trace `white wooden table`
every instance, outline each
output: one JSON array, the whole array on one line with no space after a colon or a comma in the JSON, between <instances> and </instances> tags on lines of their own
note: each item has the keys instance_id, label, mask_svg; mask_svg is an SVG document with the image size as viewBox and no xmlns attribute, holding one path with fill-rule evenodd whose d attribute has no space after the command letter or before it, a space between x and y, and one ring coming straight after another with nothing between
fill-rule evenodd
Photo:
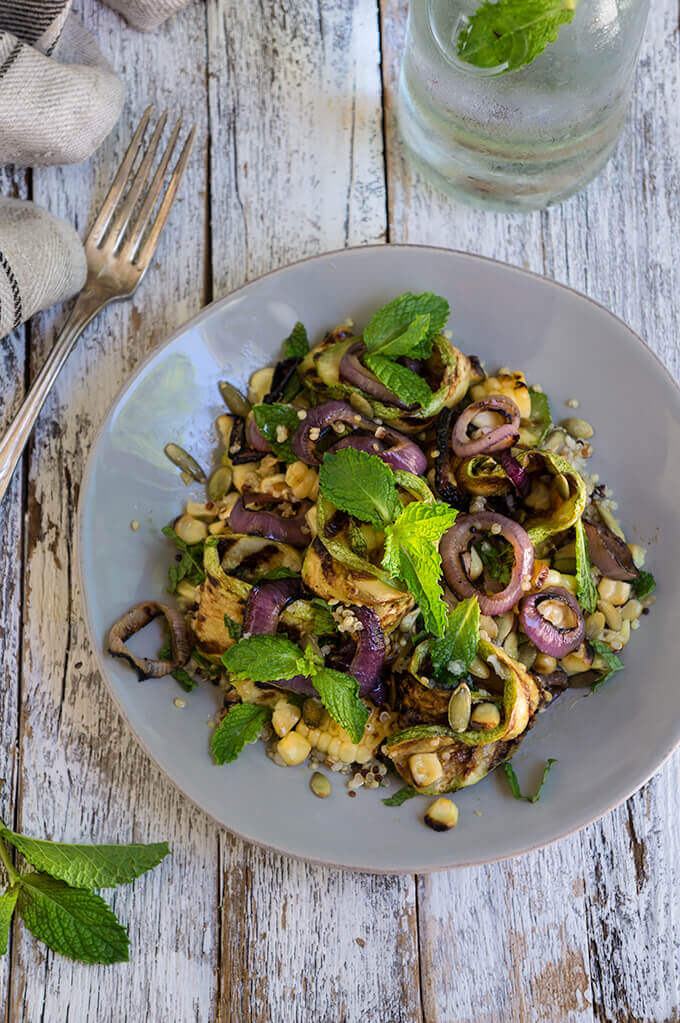
<instances>
[{"instance_id":1,"label":"white wooden table","mask_svg":"<svg viewBox=\"0 0 680 1023\"><path fill-rule=\"evenodd\" d=\"M34 199L86 231L141 111L150 101L198 121L200 141L153 269L134 302L109 309L83 337L45 410L0 515L0 684L2 815L30 834L64 840L133 841L169 840L174 854L157 870L114 896L115 911L131 926L132 962L114 967L88 967L54 956L15 925L10 954L0 962L6 1018L14 1023L183 1023L190 1020L270 1023L540 1023L659 1023L679 1020L680 759L677 755L628 803L581 833L518 861L430 876L374 877L309 866L243 844L218 828L176 792L143 753L113 707L91 656L74 568L72 539L82 470L91 440L115 392L148 351L201 306L251 278L300 257L343 246L385 241L429 243L482 253L550 275L601 301L637 329L676 374L680 373L680 218L678 168L680 105L677 0L656 0L645 40L630 123L612 163L586 192L556 209L522 218L483 213L452 205L411 172L399 145L393 119L395 82L407 0L209 0L195 3L152 36L137 35L95 0L76 0L77 10L127 84L128 97L121 123L94 158L78 168L0 171L2 192ZM0 345L0 422L11 416L66 313L60 309L39 317Z\"/></svg>"}]
</instances>

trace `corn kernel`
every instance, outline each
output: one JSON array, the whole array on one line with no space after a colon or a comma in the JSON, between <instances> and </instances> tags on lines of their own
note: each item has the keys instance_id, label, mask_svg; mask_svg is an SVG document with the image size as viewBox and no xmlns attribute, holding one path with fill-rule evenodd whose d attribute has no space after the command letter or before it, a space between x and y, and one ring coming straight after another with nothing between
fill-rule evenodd
<instances>
[{"instance_id":1,"label":"corn kernel","mask_svg":"<svg viewBox=\"0 0 680 1023\"><path fill-rule=\"evenodd\" d=\"M415 785L420 788L428 786L437 781L443 775L443 769L438 757L435 753L413 754L409 759L409 766Z\"/></svg>"},{"instance_id":2,"label":"corn kernel","mask_svg":"<svg viewBox=\"0 0 680 1023\"><path fill-rule=\"evenodd\" d=\"M605 577L600 580L598 587L598 592L603 601L606 601L614 606L621 606L627 603L630 597L631 589L630 583L621 581L613 580Z\"/></svg>"},{"instance_id":3,"label":"corn kernel","mask_svg":"<svg viewBox=\"0 0 680 1023\"><path fill-rule=\"evenodd\" d=\"M323 753L327 753L332 737L328 731L320 732L319 738L317 741L316 747L319 751Z\"/></svg>"},{"instance_id":4,"label":"corn kernel","mask_svg":"<svg viewBox=\"0 0 680 1023\"><path fill-rule=\"evenodd\" d=\"M327 752L329 759L334 760L338 758L340 750L342 744L339 738L335 737L330 741Z\"/></svg>"},{"instance_id":5,"label":"corn kernel","mask_svg":"<svg viewBox=\"0 0 680 1023\"><path fill-rule=\"evenodd\" d=\"M341 746L339 753L339 758L345 763L351 763L355 761L357 750L356 744L349 742L344 742Z\"/></svg>"},{"instance_id":6,"label":"corn kernel","mask_svg":"<svg viewBox=\"0 0 680 1023\"><path fill-rule=\"evenodd\" d=\"M370 748L360 744L357 748L356 756L355 759L358 764L363 764L369 761L373 755L373 750Z\"/></svg>"},{"instance_id":7,"label":"corn kernel","mask_svg":"<svg viewBox=\"0 0 680 1023\"><path fill-rule=\"evenodd\" d=\"M272 717L272 726L278 736L283 737L297 724L300 719L301 714L300 709L293 704L289 703L285 698L276 702Z\"/></svg>"},{"instance_id":8,"label":"corn kernel","mask_svg":"<svg viewBox=\"0 0 680 1023\"><path fill-rule=\"evenodd\" d=\"M438 798L429 806L425 816L425 823L431 828L436 831L447 831L456 826L458 822L459 814L457 805L449 799L443 798Z\"/></svg>"},{"instance_id":9,"label":"corn kernel","mask_svg":"<svg viewBox=\"0 0 680 1023\"><path fill-rule=\"evenodd\" d=\"M622 627L622 618L620 610L608 601L603 599L599 599L597 606L604 616L608 628L617 633Z\"/></svg>"},{"instance_id":10,"label":"corn kernel","mask_svg":"<svg viewBox=\"0 0 680 1023\"><path fill-rule=\"evenodd\" d=\"M476 704L472 711L470 719L470 724L473 728L492 730L496 728L500 725L501 717L500 712L497 706L490 702L484 702Z\"/></svg>"},{"instance_id":11,"label":"corn kernel","mask_svg":"<svg viewBox=\"0 0 680 1023\"><path fill-rule=\"evenodd\" d=\"M628 546L636 568L641 569L645 562L647 553L645 548L636 544L628 544Z\"/></svg>"},{"instance_id":12,"label":"corn kernel","mask_svg":"<svg viewBox=\"0 0 680 1023\"><path fill-rule=\"evenodd\" d=\"M624 621L636 621L640 616L643 609L642 604L637 599L633 598L626 603L621 609L621 614Z\"/></svg>"},{"instance_id":13,"label":"corn kernel","mask_svg":"<svg viewBox=\"0 0 680 1023\"><path fill-rule=\"evenodd\" d=\"M286 736L279 740L276 746L276 750L287 766L296 766L302 763L307 757L311 751L311 744L298 731L290 731Z\"/></svg>"}]
</instances>

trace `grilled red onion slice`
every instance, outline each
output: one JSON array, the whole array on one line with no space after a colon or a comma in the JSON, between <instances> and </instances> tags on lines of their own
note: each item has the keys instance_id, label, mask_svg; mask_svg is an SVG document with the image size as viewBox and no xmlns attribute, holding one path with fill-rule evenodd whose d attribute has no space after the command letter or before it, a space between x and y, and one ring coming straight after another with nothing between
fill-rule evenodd
<instances>
[{"instance_id":1,"label":"grilled red onion slice","mask_svg":"<svg viewBox=\"0 0 680 1023\"><path fill-rule=\"evenodd\" d=\"M260 431L251 412L248 417L246 427L246 438L250 448L256 451L266 453L271 452L272 448L268 441Z\"/></svg>"},{"instance_id":2,"label":"grilled red onion slice","mask_svg":"<svg viewBox=\"0 0 680 1023\"><path fill-rule=\"evenodd\" d=\"M525 497L528 493L530 488L530 480L527 472L511 454L507 449L498 453L498 459L506 474L520 495Z\"/></svg>"},{"instance_id":3,"label":"grilled red onion slice","mask_svg":"<svg viewBox=\"0 0 680 1023\"><path fill-rule=\"evenodd\" d=\"M520 412L515 402L503 395L491 395L490 397L472 403L460 414L454 426L451 439L451 446L456 455L463 458L507 449L517 442L519 436L520 420ZM471 439L467 432L474 418L482 412L497 412L506 420L502 424L489 430L479 438Z\"/></svg>"},{"instance_id":4,"label":"grilled red onion slice","mask_svg":"<svg viewBox=\"0 0 680 1023\"><path fill-rule=\"evenodd\" d=\"M250 634L262 634L273 635L277 631L280 615L287 605L299 597L301 589L301 580L297 578L285 578L278 580L270 580L253 586L248 596L244 615L243 632Z\"/></svg>"},{"instance_id":5,"label":"grilled red onion slice","mask_svg":"<svg viewBox=\"0 0 680 1023\"><path fill-rule=\"evenodd\" d=\"M250 502L270 502L271 498L267 495L249 493L237 500L230 514L229 524L234 533L253 534L300 547L305 547L310 543L311 535L305 517L307 511L311 505L310 501L302 501L295 517L285 518L271 511L249 509L245 505L246 496Z\"/></svg>"},{"instance_id":6,"label":"grilled red onion slice","mask_svg":"<svg viewBox=\"0 0 680 1023\"><path fill-rule=\"evenodd\" d=\"M359 683L359 695L364 696L369 694L378 684L385 660L386 648L385 636L378 617L373 609L363 606L357 606L352 605L350 609L354 616L360 623L363 628L355 634L356 644L356 649L348 670L349 674L353 675Z\"/></svg>"},{"instance_id":7,"label":"grilled red onion slice","mask_svg":"<svg viewBox=\"0 0 680 1023\"><path fill-rule=\"evenodd\" d=\"M590 522L583 519L583 523L588 542L588 548L590 557L595 566L608 578L619 581L631 581L639 575L639 571L635 565L630 550L624 541L605 526Z\"/></svg>"},{"instance_id":8,"label":"grilled red onion slice","mask_svg":"<svg viewBox=\"0 0 680 1023\"><path fill-rule=\"evenodd\" d=\"M329 401L309 410L291 440L292 449L298 458L309 465L319 466L322 460L315 450L321 431L337 423L342 423L354 430L364 431L359 437L348 436L337 442L331 450L336 451L343 447L351 446L379 457L394 469L406 470L420 476L427 467L426 457L417 445L399 432L385 426L380 427L371 420L362 416L348 404L340 401Z\"/></svg>"},{"instance_id":9,"label":"grilled red onion slice","mask_svg":"<svg viewBox=\"0 0 680 1023\"><path fill-rule=\"evenodd\" d=\"M109 652L113 655L127 660L137 672L140 681L153 677L162 677L185 664L190 656L191 648L184 616L176 609L155 601L147 601L134 606L125 613L110 629L107 643ZM127 648L126 641L161 614L166 618L171 633L172 661L134 656Z\"/></svg>"},{"instance_id":10,"label":"grilled red onion slice","mask_svg":"<svg viewBox=\"0 0 680 1023\"><path fill-rule=\"evenodd\" d=\"M576 597L566 588L557 586L548 588L536 593L526 595L521 601L519 607L519 618L523 631L540 652L559 659L576 649L582 643L585 632L584 618ZM575 619L575 625L568 627L559 627L541 612L541 606L548 601L555 601L566 606L572 613Z\"/></svg>"},{"instance_id":11,"label":"grilled red onion slice","mask_svg":"<svg viewBox=\"0 0 680 1023\"><path fill-rule=\"evenodd\" d=\"M444 535L440 545L444 574L449 585L459 597L477 597L482 613L489 615L496 615L509 610L515 605L522 594L523 584L529 580L533 568L534 552L529 536L521 526L512 520L494 512L484 511L475 514L459 515L452 527ZM498 534L512 545L515 557L509 584L500 593L490 594L480 592L468 577L463 566L462 555L466 553L472 543L493 526L501 527Z\"/></svg>"},{"instance_id":12,"label":"grilled red onion slice","mask_svg":"<svg viewBox=\"0 0 680 1023\"><path fill-rule=\"evenodd\" d=\"M348 348L344 355L340 364L340 377L347 382L383 403L397 407L403 410L412 410L418 407L417 403L408 405L401 401L396 394L383 385L374 374L364 367L360 360L360 356L365 353L366 349L363 341L357 341Z\"/></svg>"},{"instance_id":13,"label":"grilled red onion slice","mask_svg":"<svg viewBox=\"0 0 680 1023\"><path fill-rule=\"evenodd\" d=\"M236 417L232 428L228 455L231 461L235 465L239 465L259 460L262 456L259 451L247 446L246 435L246 427L245 420L241 417Z\"/></svg>"}]
</instances>

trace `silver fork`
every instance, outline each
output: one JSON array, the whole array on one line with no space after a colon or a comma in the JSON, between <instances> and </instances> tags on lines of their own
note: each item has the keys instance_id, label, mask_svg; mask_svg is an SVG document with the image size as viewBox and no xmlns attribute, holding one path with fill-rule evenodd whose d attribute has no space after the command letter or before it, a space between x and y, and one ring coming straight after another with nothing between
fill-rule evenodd
<instances>
[{"instance_id":1,"label":"silver fork","mask_svg":"<svg viewBox=\"0 0 680 1023\"><path fill-rule=\"evenodd\" d=\"M78 296L75 305L50 354L31 387L18 413L0 443L0 503L6 492L14 470L45 401L61 369L86 326L108 303L128 299L133 295L148 269L161 233L185 172L195 137L196 127L191 128L154 217L155 208L163 189L165 176L179 137L181 120L175 125L168 144L148 188L144 191L167 120L167 111L162 114L153 132L147 148L136 170L134 165L153 111L150 106L144 113L100 211L84 244L88 270L85 286Z\"/></svg>"}]
</instances>

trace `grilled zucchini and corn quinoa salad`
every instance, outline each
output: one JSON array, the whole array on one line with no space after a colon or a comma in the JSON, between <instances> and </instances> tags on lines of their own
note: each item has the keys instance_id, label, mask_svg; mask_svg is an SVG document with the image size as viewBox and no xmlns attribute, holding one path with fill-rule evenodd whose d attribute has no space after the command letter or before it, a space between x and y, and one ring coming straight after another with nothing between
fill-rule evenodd
<instances>
[{"instance_id":1,"label":"grilled zucchini and corn quinoa salad","mask_svg":"<svg viewBox=\"0 0 680 1023\"><path fill-rule=\"evenodd\" d=\"M217 764L231 763L247 744L262 738L270 758L279 766L314 768L310 788L319 797L330 795L333 772L346 775L350 797L359 787L377 788L393 770L406 785L386 802L395 806L415 793L435 798L424 819L436 830L447 830L457 822L457 806L442 795L476 783L502 763L514 794L522 798L509 761L536 719L571 685L599 686L622 666L618 656L653 601L654 578L642 569L646 551L625 541L608 488L587 471L593 428L573 414L556 427L541 387L528 385L521 370L502 368L488 376L477 358L455 349L444 330L450 312L446 301L436 295L407 293L376 312L360 336L345 322L311 349L302 323L284 341L281 362L252 375L247 399L227 382L219 385L229 411L216 420L223 447L219 466L207 482L207 502L188 501L185 513L163 531L178 547L168 585L180 609L150 600L131 609L109 632L109 650L133 664L141 679L171 674L188 691L205 677L224 689L224 709L210 742ZM159 614L166 618L170 639L155 659L136 657L125 645L130 636ZM165 450L188 482L207 479L190 454L170 443Z\"/></svg>"}]
</instances>

